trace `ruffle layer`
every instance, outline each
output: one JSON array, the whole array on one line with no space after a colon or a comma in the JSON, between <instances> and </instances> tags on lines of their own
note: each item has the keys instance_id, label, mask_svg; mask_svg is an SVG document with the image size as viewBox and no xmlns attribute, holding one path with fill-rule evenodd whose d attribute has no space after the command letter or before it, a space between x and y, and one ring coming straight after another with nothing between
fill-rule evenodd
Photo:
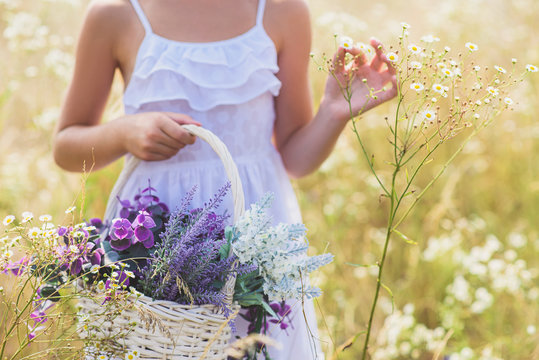
<instances>
[{"instance_id":1,"label":"ruffle layer","mask_svg":"<svg viewBox=\"0 0 539 360\"><path fill-rule=\"evenodd\" d=\"M198 111L206 111L217 106L243 103L269 91L275 96L279 93L281 83L275 75L278 70L277 55L272 41L262 29L262 36L248 36L210 43L184 43L171 40L152 34L146 37L141 45L133 74L124 95L124 105L135 110L146 104L160 101L179 100L186 100L192 109Z\"/></svg>"}]
</instances>

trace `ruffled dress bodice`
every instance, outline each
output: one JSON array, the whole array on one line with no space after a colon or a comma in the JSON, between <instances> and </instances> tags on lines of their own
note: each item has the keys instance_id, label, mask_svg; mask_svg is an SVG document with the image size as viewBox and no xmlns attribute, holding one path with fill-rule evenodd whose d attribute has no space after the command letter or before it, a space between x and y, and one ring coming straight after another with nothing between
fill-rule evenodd
<instances>
[{"instance_id":1,"label":"ruffled dress bodice","mask_svg":"<svg viewBox=\"0 0 539 360\"><path fill-rule=\"evenodd\" d=\"M265 0L259 0L259 6L255 25L245 33L226 40L203 43L191 43L171 40L153 33L151 26L137 0L130 0L146 32L139 49L130 81L126 88L123 99L126 114L160 111L181 113L188 115L218 136L225 143L237 166L243 186L246 206L258 201L266 192L274 193L274 201L271 211L275 223L283 222L294 223L301 222L299 207L281 158L271 141L275 118L274 99L279 93L281 82L276 76L278 69L276 47L262 25ZM141 162L129 178L119 195L120 199L130 199L150 182L157 191L159 197L173 209L195 185L198 189L191 204L194 208L201 206L228 181L223 166L218 157L204 141L198 138L195 144L186 146L170 159L163 161ZM323 355L318 348L314 352L300 304L291 304L294 310L292 330L288 335L276 326L270 335L283 345L282 350L270 349L274 359L322 359ZM305 313L312 331L316 335L316 321L311 301L306 301ZM237 328L240 336L245 335L246 323L238 317ZM232 197L228 196L221 206L232 212Z\"/></svg>"},{"instance_id":2,"label":"ruffled dress bodice","mask_svg":"<svg viewBox=\"0 0 539 360\"><path fill-rule=\"evenodd\" d=\"M271 142L275 117L273 98L279 94L281 83L275 75L278 71L277 56L274 44L262 25L264 2L260 2L255 25L246 32L233 38L208 43L193 43L170 40L154 33L138 1L131 1L145 29L145 36L139 48L133 72L125 91L123 100L126 114L157 111L175 112L188 115L218 136L225 144L234 158L242 180L247 205L257 201L265 192L275 193L274 217L276 222L300 222L299 209L280 156ZM208 145L198 138L195 144L187 146L170 159L157 162L142 162L135 171L122 191L122 196L128 196L147 186L149 179L161 198L173 207L177 205L182 196L195 185L199 188L193 205L202 204L227 181L223 168L218 157ZM231 208L229 204L224 204L223 208Z\"/></svg>"}]
</instances>

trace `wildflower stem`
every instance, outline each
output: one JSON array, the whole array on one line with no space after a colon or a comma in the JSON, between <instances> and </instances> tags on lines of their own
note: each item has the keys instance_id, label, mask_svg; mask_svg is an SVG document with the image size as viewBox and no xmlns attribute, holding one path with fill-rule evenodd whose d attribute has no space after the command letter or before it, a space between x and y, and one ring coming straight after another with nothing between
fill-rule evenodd
<instances>
[{"instance_id":1,"label":"wildflower stem","mask_svg":"<svg viewBox=\"0 0 539 360\"><path fill-rule=\"evenodd\" d=\"M372 324L377 303L379 296L380 290L382 286L382 275L386 257L392 231L394 218L395 218L395 204L396 196L395 185L396 177L400 169L399 165L397 162L392 178L392 188L390 209L385 241L383 251L378 267L379 268L375 293L373 301L371 308L367 330L362 353L362 360L365 360L367 355L368 345L372 328Z\"/></svg>"},{"instance_id":2,"label":"wildflower stem","mask_svg":"<svg viewBox=\"0 0 539 360\"><path fill-rule=\"evenodd\" d=\"M420 200L426 192L437 180L445 171L449 165L462 151L467 143L477 134L481 127L478 127L465 139L461 145L453 154L444 165L440 170L417 196L413 202L395 224L393 228L397 228L408 215L415 206ZM416 171L417 174L419 167Z\"/></svg>"}]
</instances>

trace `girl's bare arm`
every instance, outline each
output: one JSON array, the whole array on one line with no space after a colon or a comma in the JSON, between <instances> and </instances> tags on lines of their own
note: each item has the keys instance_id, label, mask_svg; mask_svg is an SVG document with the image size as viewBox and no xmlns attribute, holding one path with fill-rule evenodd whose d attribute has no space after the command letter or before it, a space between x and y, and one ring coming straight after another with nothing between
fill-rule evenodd
<instances>
[{"instance_id":1,"label":"girl's bare arm","mask_svg":"<svg viewBox=\"0 0 539 360\"><path fill-rule=\"evenodd\" d=\"M378 49L371 63L356 48L348 49L340 48L335 56L335 77L328 76L325 91L317 113L313 116L310 88L308 77L308 68L311 46L311 28L308 9L304 0L286 0L274 3L272 19L278 19L279 26L269 25L279 29L276 43L279 51L279 71L278 76L282 83L281 91L276 100L276 121L274 131L275 142L288 172L293 177L304 176L316 170L329 155L350 117L350 110L339 88L337 79L342 82L352 74L354 79L350 86L353 90L352 105L352 112L366 111L382 102L389 100L396 95L395 71L383 54L381 44L374 40L370 43ZM347 51L356 57L356 62L345 68L344 58ZM376 101L368 97L371 87L379 91ZM393 87L383 92L382 87L391 81ZM383 64L387 64L387 69L383 69ZM362 80L367 79L367 86Z\"/></svg>"},{"instance_id":2,"label":"girl's bare arm","mask_svg":"<svg viewBox=\"0 0 539 360\"><path fill-rule=\"evenodd\" d=\"M121 41L126 40L125 32L129 30L129 21L133 20L129 3L121 0L101 0L92 2L86 15L78 42L74 73L63 104L60 118L56 128L54 142L54 157L58 165L69 171L82 171L84 162L88 169L92 164L95 169L101 168L129 152L144 160L162 160L172 156L184 146L193 143L195 138L182 129L178 124L187 123L196 123L186 115L160 112L129 115L101 124L101 119L110 91L115 70L120 67L118 52L121 47Z\"/></svg>"}]
</instances>

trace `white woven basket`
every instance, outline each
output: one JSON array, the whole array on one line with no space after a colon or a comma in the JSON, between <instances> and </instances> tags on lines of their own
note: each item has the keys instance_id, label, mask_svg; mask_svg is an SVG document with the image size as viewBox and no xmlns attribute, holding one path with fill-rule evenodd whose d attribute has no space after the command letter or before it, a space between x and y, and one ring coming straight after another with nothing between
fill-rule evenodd
<instances>
[{"instance_id":1,"label":"white woven basket","mask_svg":"<svg viewBox=\"0 0 539 360\"><path fill-rule=\"evenodd\" d=\"M231 337L231 330L229 326L230 318L226 318L216 305L183 305L170 301L159 300L153 301L150 297L142 296L136 301L135 308L125 310L118 316L114 318L114 323L105 321L98 324L103 335L114 334L118 328L136 321L137 325L122 341L127 351L137 350L141 359L161 360L165 359L176 360L193 359L222 360L226 359L225 350ZM207 142L220 157L231 184L231 190L234 201L234 221L238 220L244 213L244 196L241 181L235 164L225 145L211 131L192 125L182 125L186 130ZM132 156L126 163L110 196L105 215L105 219L109 220L119 212L116 197L140 161ZM79 300L80 313L90 315L99 314L102 307L99 301L88 297ZM239 311L239 306L232 303L235 281L235 276L230 276L222 290L234 315ZM140 314L149 313L158 320L158 325L151 328L145 325ZM87 333L82 333L81 337L86 337Z\"/></svg>"}]
</instances>

